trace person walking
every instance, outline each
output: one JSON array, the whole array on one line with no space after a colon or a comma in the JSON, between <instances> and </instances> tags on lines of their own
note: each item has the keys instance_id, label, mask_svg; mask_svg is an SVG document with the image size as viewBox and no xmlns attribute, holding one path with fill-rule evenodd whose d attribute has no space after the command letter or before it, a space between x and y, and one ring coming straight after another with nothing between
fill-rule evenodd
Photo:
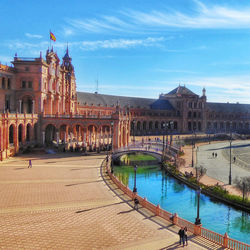
<instances>
[{"instance_id":1,"label":"person walking","mask_svg":"<svg viewBox=\"0 0 250 250\"><path fill-rule=\"evenodd\" d=\"M214 153L213 151L212 156L214 159Z\"/></svg>"},{"instance_id":2,"label":"person walking","mask_svg":"<svg viewBox=\"0 0 250 250\"><path fill-rule=\"evenodd\" d=\"M186 243L186 245L188 245L187 234L187 227L184 227L184 240Z\"/></svg>"},{"instance_id":3,"label":"person walking","mask_svg":"<svg viewBox=\"0 0 250 250\"><path fill-rule=\"evenodd\" d=\"M184 237L185 233L183 228L182 226L178 233L180 238L180 246L182 242L184 247L185 243L185 238Z\"/></svg>"},{"instance_id":4,"label":"person walking","mask_svg":"<svg viewBox=\"0 0 250 250\"><path fill-rule=\"evenodd\" d=\"M30 159L29 162L28 168L32 168L32 163Z\"/></svg>"},{"instance_id":5,"label":"person walking","mask_svg":"<svg viewBox=\"0 0 250 250\"><path fill-rule=\"evenodd\" d=\"M134 209L137 210L138 210L139 201L136 197L134 200Z\"/></svg>"}]
</instances>

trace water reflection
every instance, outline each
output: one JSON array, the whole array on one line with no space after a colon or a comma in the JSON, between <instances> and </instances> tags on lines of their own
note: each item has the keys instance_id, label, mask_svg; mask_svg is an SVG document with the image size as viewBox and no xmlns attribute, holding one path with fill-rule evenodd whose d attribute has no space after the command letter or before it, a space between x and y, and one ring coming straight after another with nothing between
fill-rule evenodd
<instances>
[{"instance_id":1,"label":"water reflection","mask_svg":"<svg viewBox=\"0 0 250 250\"><path fill-rule=\"evenodd\" d=\"M186 186L182 183L167 175L165 171L158 165L152 166L138 166L137 173L137 188L139 196L146 197L151 202L157 205L158 204L164 209L172 213L176 213L181 217L192 222L195 222L197 207L197 196L196 191ZM226 231L229 236L240 241L250 244L250 218L248 213L244 213L204 195L205 194L200 194L200 218L204 227L224 235ZM134 181L134 170L133 166L114 166L114 173L118 178L122 182L132 190Z\"/></svg>"},{"instance_id":2,"label":"water reflection","mask_svg":"<svg viewBox=\"0 0 250 250\"><path fill-rule=\"evenodd\" d=\"M232 223L234 228L238 228L240 231L241 232L246 233L250 233L250 217L248 213L242 211L241 216L237 216L233 221L233 223Z\"/></svg>"}]
</instances>

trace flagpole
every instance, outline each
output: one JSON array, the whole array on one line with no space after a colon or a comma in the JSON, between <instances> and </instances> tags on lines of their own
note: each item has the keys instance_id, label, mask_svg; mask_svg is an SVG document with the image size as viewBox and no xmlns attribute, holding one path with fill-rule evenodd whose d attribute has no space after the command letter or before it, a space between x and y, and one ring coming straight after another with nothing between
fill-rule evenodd
<instances>
[{"instance_id":1,"label":"flagpole","mask_svg":"<svg viewBox=\"0 0 250 250\"><path fill-rule=\"evenodd\" d=\"M51 38L50 37L51 33L51 29L49 32L49 36L50 44L49 42L50 46L50 51L51 49Z\"/></svg>"}]
</instances>

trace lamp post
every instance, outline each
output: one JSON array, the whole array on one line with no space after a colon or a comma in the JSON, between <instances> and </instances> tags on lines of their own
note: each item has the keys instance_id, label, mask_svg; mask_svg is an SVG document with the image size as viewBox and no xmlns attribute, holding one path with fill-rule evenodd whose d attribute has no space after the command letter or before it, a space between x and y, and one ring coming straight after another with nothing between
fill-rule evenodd
<instances>
[{"instance_id":1,"label":"lamp post","mask_svg":"<svg viewBox=\"0 0 250 250\"><path fill-rule=\"evenodd\" d=\"M113 152L113 129L114 123L115 122L111 121L111 152Z\"/></svg>"},{"instance_id":2,"label":"lamp post","mask_svg":"<svg viewBox=\"0 0 250 250\"><path fill-rule=\"evenodd\" d=\"M229 140L230 144L230 159L229 163L230 161L229 172L229 185L231 185L232 178L231 169L232 168L231 163L231 154L232 140L232 126L231 128L232 122L230 122L230 142Z\"/></svg>"},{"instance_id":3,"label":"lamp post","mask_svg":"<svg viewBox=\"0 0 250 250\"><path fill-rule=\"evenodd\" d=\"M135 145L135 125L136 121L134 120L132 121L133 125L133 137L134 147Z\"/></svg>"},{"instance_id":4,"label":"lamp post","mask_svg":"<svg viewBox=\"0 0 250 250\"><path fill-rule=\"evenodd\" d=\"M163 128L163 144L162 155L164 155L165 143L165 132L164 134L165 128L167 124L165 122L162 124Z\"/></svg>"},{"instance_id":5,"label":"lamp post","mask_svg":"<svg viewBox=\"0 0 250 250\"><path fill-rule=\"evenodd\" d=\"M192 167L194 167L194 152L193 152L195 147L195 143L194 138L195 132L193 129L192 134Z\"/></svg>"},{"instance_id":6,"label":"lamp post","mask_svg":"<svg viewBox=\"0 0 250 250\"><path fill-rule=\"evenodd\" d=\"M200 196L201 190L200 186L197 191L197 216L195 220L195 225L200 225L201 223L201 219L199 217L200 201Z\"/></svg>"},{"instance_id":7,"label":"lamp post","mask_svg":"<svg viewBox=\"0 0 250 250\"><path fill-rule=\"evenodd\" d=\"M170 147L172 144L172 132L174 123L175 122L171 121L170 120L169 125L171 131L170 140Z\"/></svg>"},{"instance_id":8,"label":"lamp post","mask_svg":"<svg viewBox=\"0 0 250 250\"><path fill-rule=\"evenodd\" d=\"M134 184L133 193L137 193L136 182L136 177L137 165L135 165L134 168L134 173L135 175L134 180Z\"/></svg>"}]
</instances>

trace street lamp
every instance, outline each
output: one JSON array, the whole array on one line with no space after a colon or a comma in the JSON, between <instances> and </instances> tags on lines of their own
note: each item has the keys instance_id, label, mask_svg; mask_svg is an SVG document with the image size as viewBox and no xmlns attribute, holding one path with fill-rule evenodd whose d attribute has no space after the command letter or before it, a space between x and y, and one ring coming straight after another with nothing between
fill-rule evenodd
<instances>
[{"instance_id":1,"label":"street lamp","mask_svg":"<svg viewBox=\"0 0 250 250\"><path fill-rule=\"evenodd\" d=\"M136 177L137 165L135 165L134 168L134 173L135 175L134 180L134 184L133 193L137 193L136 182Z\"/></svg>"},{"instance_id":2,"label":"street lamp","mask_svg":"<svg viewBox=\"0 0 250 250\"><path fill-rule=\"evenodd\" d=\"M164 155L165 143L165 132L164 134L165 128L167 124L165 122L162 124L163 130L163 148L162 151Z\"/></svg>"},{"instance_id":3,"label":"street lamp","mask_svg":"<svg viewBox=\"0 0 250 250\"><path fill-rule=\"evenodd\" d=\"M232 122L230 122L230 140L229 138L230 146L230 161L229 176L229 185L231 185L232 178L231 169L232 168L231 163L231 153L232 139L232 126L231 128Z\"/></svg>"},{"instance_id":4,"label":"street lamp","mask_svg":"<svg viewBox=\"0 0 250 250\"><path fill-rule=\"evenodd\" d=\"M135 125L136 121L134 120L132 121L133 125L133 137L134 147L135 145Z\"/></svg>"},{"instance_id":5,"label":"street lamp","mask_svg":"<svg viewBox=\"0 0 250 250\"><path fill-rule=\"evenodd\" d=\"M172 132L174 123L175 122L171 121L170 120L169 125L171 131L170 140L170 147L172 144L172 134L173 130Z\"/></svg>"},{"instance_id":6,"label":"street lamp","mask_svg":"<svg viewBox=\"0 0 250 250\"><path fill-rule=\"evenodd\" d=\"M195 132L193 129L192 134L192 167L194 167L194 158L193 160L194 156L193 154L194 152L193 153L195 146L194 134L195 136Z\"/></svg>"},{"instance_id":7,"label":"street lamp","mask_svg":"<svg viewBox=\"0 0 250 250\"><path fill-rule=\"evenodd\" d=\"M113 129L114 123L115 122L111 121L111 153L113 150Z\"/></svg>"},{"instance_id":8,"label":"street lamp","mask_svg":"<svg viewBox=\"0 0 250 250\"><path fill-rule=\"evenodd\" d=\"M201 223L201 219L199 217L199 212L200 206L199 208L200 204L200 198L201 188L199 187L197 191L197 216L195 220L195 225L200 225Z\"/></svg>"}]
</instances>

